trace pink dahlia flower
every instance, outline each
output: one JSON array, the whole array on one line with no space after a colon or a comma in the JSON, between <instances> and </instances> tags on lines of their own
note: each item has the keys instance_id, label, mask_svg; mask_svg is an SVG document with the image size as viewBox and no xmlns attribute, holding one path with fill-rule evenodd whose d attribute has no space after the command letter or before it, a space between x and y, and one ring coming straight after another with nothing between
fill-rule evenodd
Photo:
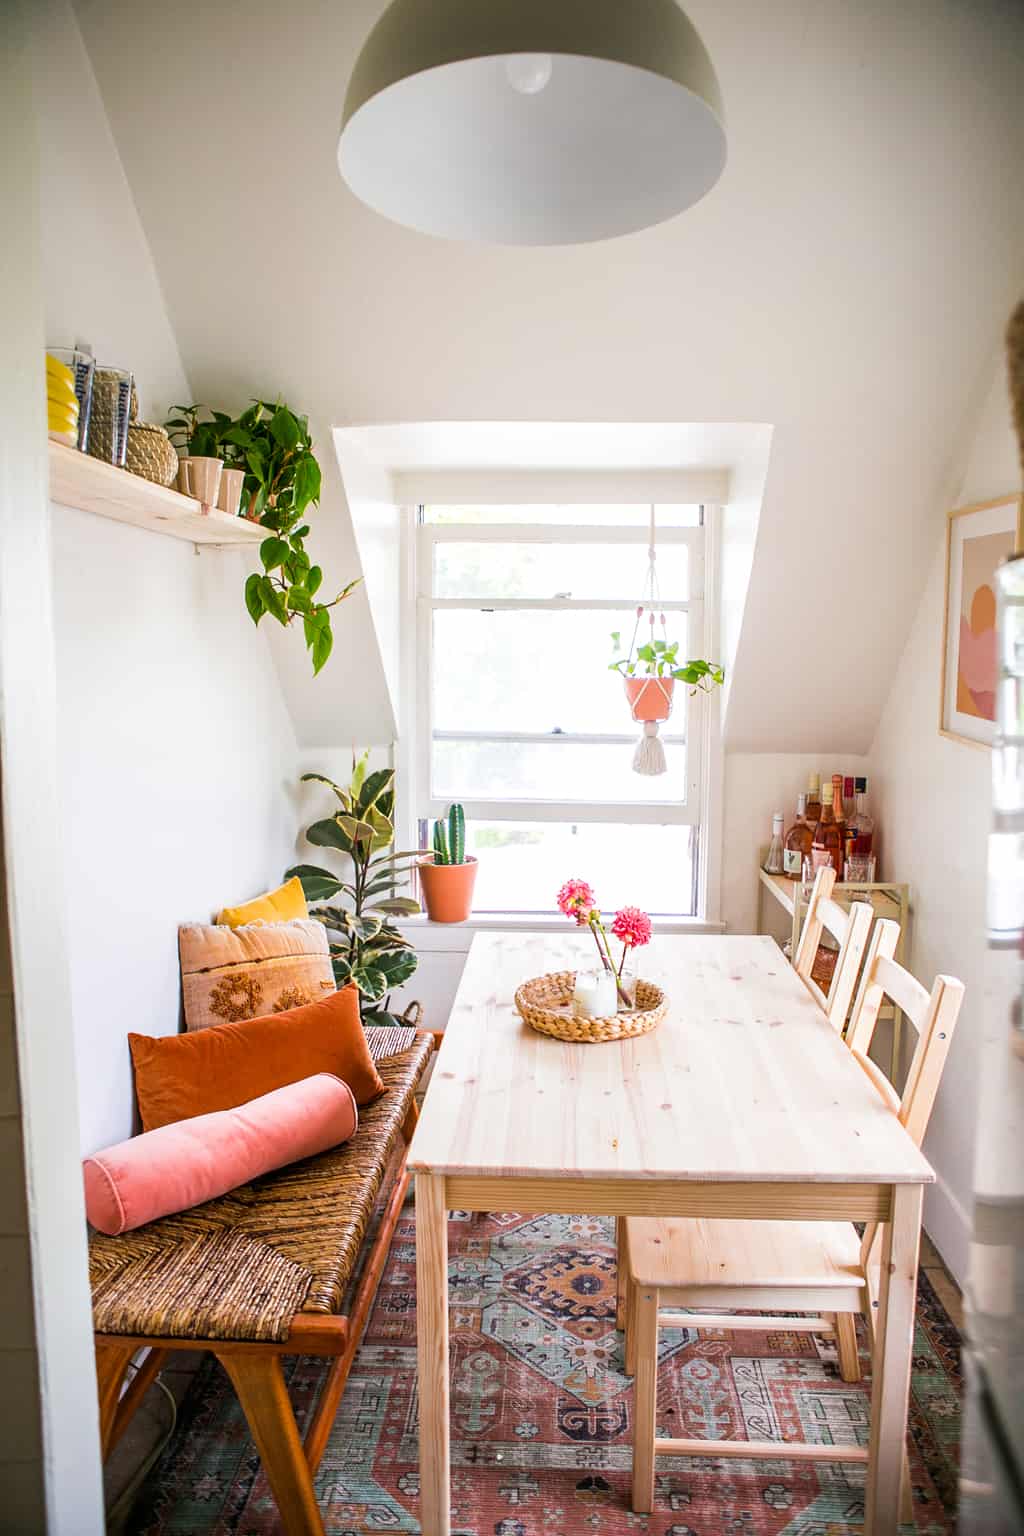
<instances>
[{"instance_id":1,"label":"pink dahlia flower","mask_svg":"<svg viewBox=\"0 0 1024 1536\"><path fill-rule=\"evenodd\" d=\"M616 912L611 932L628 948L646 945L652 937L652 926L650 917L637 907L627 906Z\"/></svg>"},{"instance_id":2,"label":"pink dahlia flower","mask_svg":"<svg viewBox=\"0 0 1024 1536\"><path fill-rule=\"evenodd\" d=\"M596 903L593 891L588 883L579 879L569 879L560 889L556 899L558 907L566 916L574 919L579 926L585 926L589 921L591 911L595 909Z\"/></svg>"}]
</instances>

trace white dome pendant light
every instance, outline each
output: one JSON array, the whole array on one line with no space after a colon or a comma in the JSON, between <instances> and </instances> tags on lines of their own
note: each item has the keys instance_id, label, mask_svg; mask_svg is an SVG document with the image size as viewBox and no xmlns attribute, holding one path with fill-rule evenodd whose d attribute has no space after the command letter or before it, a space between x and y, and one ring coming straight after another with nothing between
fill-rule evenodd
<instances>
[{"instance_id":1,"label":"white dome pendant light","mask_svg":"<svg viewBox=\"0 0 1024 1536\"><path fill-rule=\"evenodd\" d=\"M673 0L393 0L370 35L354 67L345 102L337 156L341 174L354 193L371 208L400 223L440 237L518 245L572 244L614 237L660 223L699 201L719 179L727 156L723 111L715 71L697 32Z\"/></svg>"}]
</instances>

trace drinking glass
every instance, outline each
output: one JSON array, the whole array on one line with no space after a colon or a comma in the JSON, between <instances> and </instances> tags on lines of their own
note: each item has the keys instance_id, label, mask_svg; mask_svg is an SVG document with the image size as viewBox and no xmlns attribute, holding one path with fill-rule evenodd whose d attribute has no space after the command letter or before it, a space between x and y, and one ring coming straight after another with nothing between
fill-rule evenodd
<instances>
[{"instance_id":1,"label":"drinking glass","mask_svg":"<svg viewBox=\"0 0 1024 1536\"><path fill-rule=\"evenodd\" d=\"M87 450L95 366L94 359L90 354L75 348L58 348L52 347L47 349L51 355L70 369L73 376L73 385L79 407L77 435L77 448L83 452Z\"/></svg>"},{"instance_id":2,"label":"drinking glass","mask_svg":"<svg viewBox=\"0 0 1024 1536\"><path fill-rule=\"evenodd\" d=\"M123 468L125 463L133 386L133 377L130 371L99 365L95 369L93 382L91 418L87 448L90 455Z\"/></svg>"}]
</instances>

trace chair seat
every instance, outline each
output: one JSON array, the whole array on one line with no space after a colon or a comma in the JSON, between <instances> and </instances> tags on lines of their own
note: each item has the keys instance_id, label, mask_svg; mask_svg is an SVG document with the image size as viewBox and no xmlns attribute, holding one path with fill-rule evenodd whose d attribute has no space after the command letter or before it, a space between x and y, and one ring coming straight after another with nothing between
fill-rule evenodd
<instances>
[{"instance_id":1,"label":"chair seat","mask_svg":"<svg viewBox=\"0 0 1024 1536\"><path fill-rule=\"evenodd\" d=\"M628 1218L627 1239L631 1280L640 1285L665 1290L754 1290L765 1287L807 1289L863 1287L859 1237L851 1223L710 1220L687 1218Z\"/></svg>"}]
</instances>

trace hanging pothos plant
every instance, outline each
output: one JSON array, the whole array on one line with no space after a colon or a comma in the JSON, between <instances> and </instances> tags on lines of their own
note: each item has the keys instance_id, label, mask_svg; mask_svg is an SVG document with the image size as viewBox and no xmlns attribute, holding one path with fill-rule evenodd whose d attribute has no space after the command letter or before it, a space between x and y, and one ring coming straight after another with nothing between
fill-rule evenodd
<instances>
[{"instance_id":1,"label":"hanging pothos plant","mask_svg":"<svg viewBox=\"0 0 1024 1536\"><path fill-rule=\"evenodd\" d=\"M257 626L268 613L285 628L299 617L316 676L326 662L334 645L330 611L347 598L362 578L355 578L331 598L322 597L323 570L311 561L304 545L310 529L303 520L309 508L319 503L322 480L321 468L313 452L307 416L299 416L283 403L255 400L236 420L222 412L210 412L210 420L199 420L204 406L175 407L176 415L166 423L173 439L191 454L223 458L227 465L244 470L242 515L268 529L268 536L259 547L263 570L249 575L245 587L246 608Z\"/></svg>"}]
</instances>

